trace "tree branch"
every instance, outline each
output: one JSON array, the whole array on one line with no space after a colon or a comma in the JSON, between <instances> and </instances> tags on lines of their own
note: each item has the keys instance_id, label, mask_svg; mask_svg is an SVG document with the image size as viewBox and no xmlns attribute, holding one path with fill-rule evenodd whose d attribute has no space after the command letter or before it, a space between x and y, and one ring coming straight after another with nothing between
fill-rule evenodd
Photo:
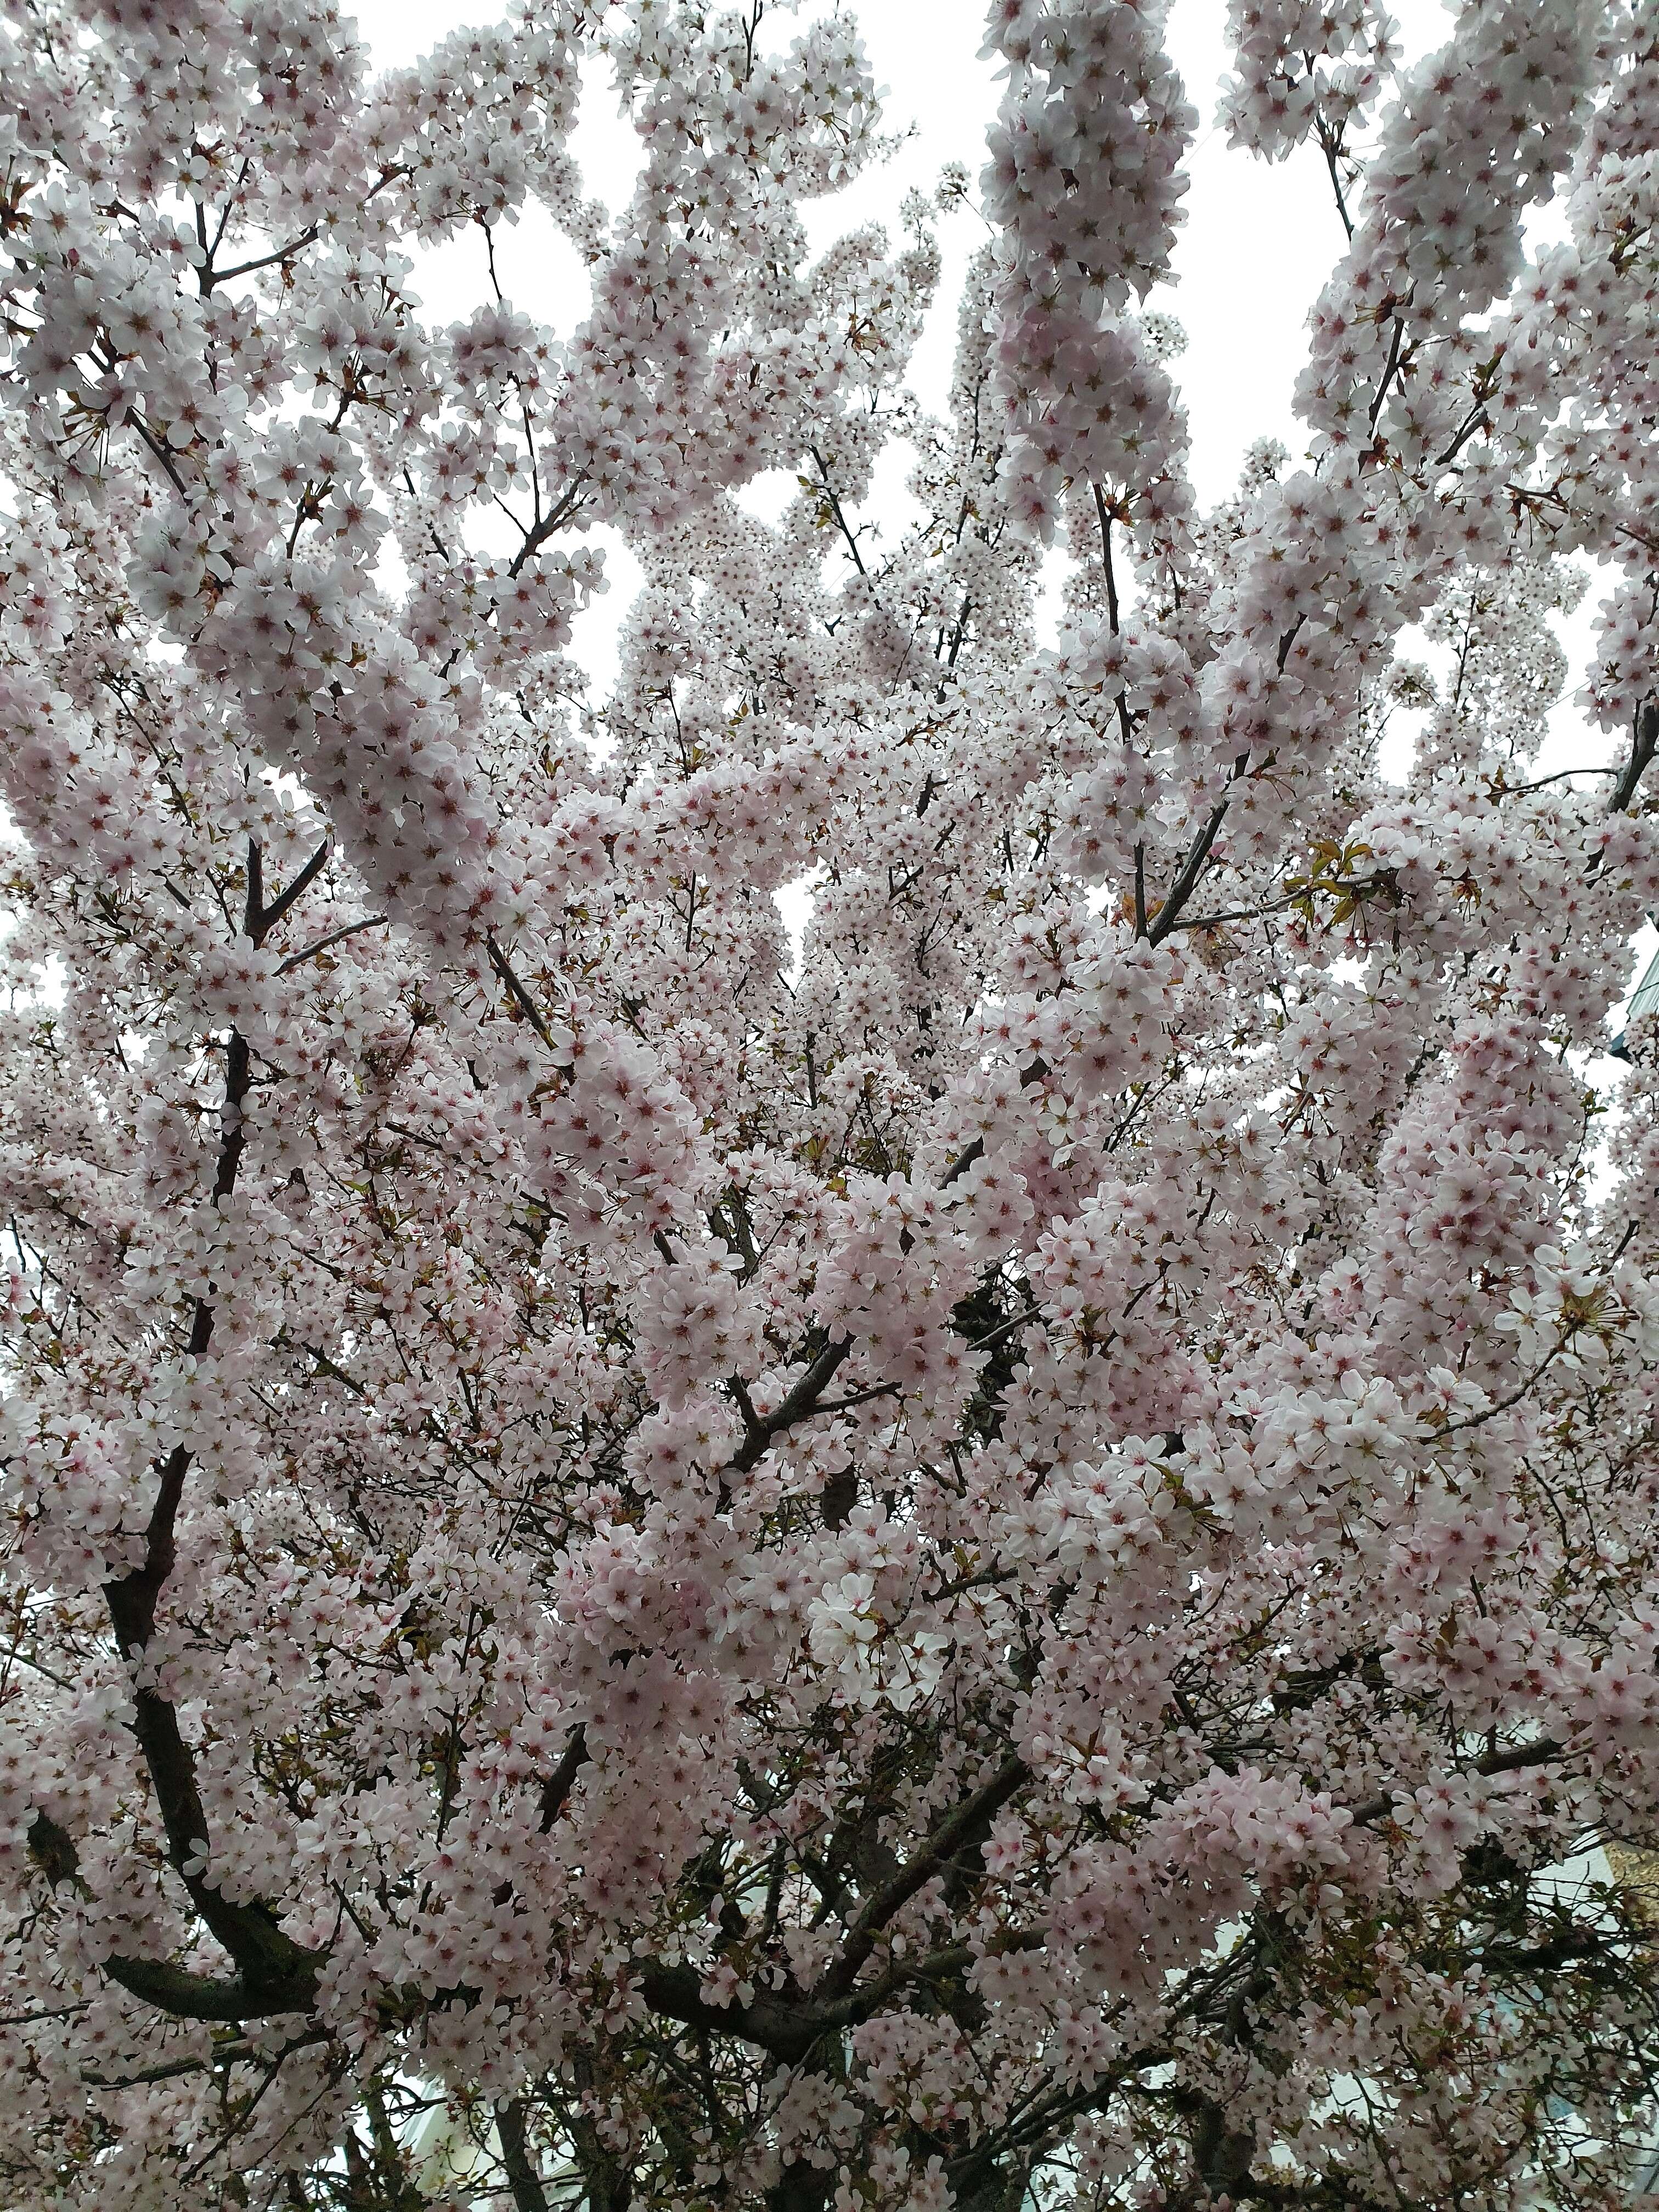
<instances>
[{"instance_id":1,"label":"tree branch","mask_svg":"<svg viewBox=\"0 0 1659 2212\"><path fill-rule=\"evenodd\" d=\"M1218 802L1192 844L1169 895L1145 931L1146 940L1156 946L1174 930L1187 901L1194 890L1228 808L1229 799L1225 797Z\"/></svg>"},{"instance_id":2,"label":"tree branch","mask_svg":"<svg viewBox=\"0 0 1659 2212\"><path fill-rule=\"evenodd\" d=\"M319 234L319 226L313 225L291 240L265 254L220 271L213 270L210 264L198 272L199 289L204 296L213 287L287 260L316 240Z\"/></svg>"},{"instance_id":3,"label":"tree branch","mask_svg":"<svg viewBox=\"0 0 1659 2212\"><path fill-rule=\"evenodd\" d=\"M551 1050L553 1044L552 1037L542 1016L513 969L492 934L486 938L486 951L491 963L507 990L510 996L545 1045Z\"/></svg>"},{"instance_id":4,"label":"tree branch","mask_svg":"<svg viewBox=\"0 0 1659 2212\"><path fill-rule=\"evenodd\" d=\"M544 1784L540 1801L539 1832L548 1834L557 1820L580 1769L590 1759L583 1724L578 1723L571 1733L561 1759Z\"/></svg>"},{"instance_id":5,"label":"tree branch","mask_svg":"<svg viewBox=\"0 0 1659 2212\"><path fill-rule=\"evenodd\" d=\"M514 2098L496 2106L494 2118L501 2148L501 2160L516 2212L549 2212L549 2200L529 2148L526 2103L522 2098Z\"/></svg>"},{"instance_id":6,"label":"tree branch","mask_svg":"<svg viewBox=\"0 0 1659 2212\"><path fill-rule=\"evenodd\" d=\"M1522 1771L1548 1763L1562 1755L1565 1747L1554 1738L1543 1738L1534 1743L1489 1755L1454 1771L1483 1777ZM1380 1794L1350 1808L1355 1826L1369 1826L1387 1816L1394 1808L1395 1796L1391 1794Z\"/></svg>"},{"instance_id":7,"label":"tree branch","mask_svg":"<svg viewBox=\"0 0 1659 2212\"><path fill-rule=\"evenodd\" d=\"M210 1860L209 1823L196 1782L193 1754L184 1739L173 1706L150 1684L134 1687L134 1733L151 1783L171 1861L198 1916L240 1970L235 1980L215 1984L155 1961L112 1960L109 1973L132 1992L182 2017L233 2020L264 2012L307 2009L314 2001L320 1958L285 1935L273 1910L263 1904L232 1903L206 1877ZM159 1598L176 1561L176 1522L192 1454L182 1443L160 1465L160 1482L146 1528L143 1563L103 1589L118 1650L130 1663L139 1661L155 1633ZM246 1041L233 1029L227 1049L227 1079L212 1197L216 1204L234 1194L245 1146L245 1104L251 1081L251 1057ZM249 841L246 933L257 945L314 878L327 858L331 842L326 839L287 890L270 906L264 905L262 861L258 841ZM186 1350L193 1358L208 1352L214 1331L214 1310L206 1297L197 1298ZM47 1838L65 1870L78 1878L78 1855L61 1828Z\"/></svg>"},{"instance_id":8,"label":"tree branch","mask_svg":"<svg viewBox=\"0 0 1659 2212\"><path fill-rule=\"evenodd\" d=\"M1013 1797L1030 1778L1024 1760L1012 1755L973 1793L950 1813L898 1873L876 1890L858 1915L838 1955L814 1985L813 1998L831 1999L847 1996L887 1922L964 1847L987 1832L996 1812Z\"/></svg>"},{"instance_id":9,"label":"tree branch","mask_svg":"<svg viewBox=\"0 0 1659 2212\"><path fill-rule=\"evenodd\" d=\"M270 904L252 910L255 877L250 872L251 911L247 933L256 945L262 945L266 935L281 921L316 878L331 855L333 842L331 831L291 883Z\"/></svg>"},{"instance_id":10,"label":"tree branch","mask_svg":"<svg viewBox=\"0 0 1659 2212\"><path fill-rule=\"evenodd\" d=\"M1632 721L1632 750L1609 801L1609 812L1623 812L1634 798L1643 775L1659 750L1659 702L1650 698L1638 709Z\"/></svg>"},{"instance_id":11,"label":"tree branch","mask_svg":"<svg viewBox=\"0 0 1659 2212\"><path fill-rule=\"evenodd\" d=\"M819 1353L771 1415L744 1418L748 1432L742 1445L722 1472L748 1473L753 1470L769 1447L775 1436L818 1410L822 1393L852 1349L851 1337L835 1340Z\"/></svg>"},{"instance_id":12,"label":"tree branch","mask_svg":"<svg viewBox=\"0 0 1659 2212\"><path fill-rule=\"evenodd\" d=\"M276 971L278 976L289 974L301 965L353 935L387 922L391 917L382 915L366 916L355 922L342 926L302 950L286 957L278 966Z\"/></svg>"},{"instance_id":13,"label":"tree branch","mask_svg":"<svg viewBox=\"0 0 1659 2212\"><path fill-rule=\"evenodd\" d=\"M275 1930L286 1952L281 1973L274 1978L258 1972L227 1978L209 1978L166 1962L112 1955L101 1963L107 1976L133 1996L173 2017L200 2021L229 2023L313 2008L323 1954L306 1952ZM54 1889L68 1884L88 1898L91 1893L81 1873L78 1849L68 1832L46 1813L36 1812L28 1832L28 1850ZM250 1908L228 1907L228 1911L242 1912Z\"/></svg>"},{"instance_id":14,"label":"tree branch","mask_svg":"<svg viewBox=\"0 0 1659 2212\"><path fill-rule=\"evenodd\" d=\"M708 2033L737 2036L793 2064L805 2061L825 2029L825 2023L798 2001L762 1993L747 2004L714 2005L702 1997L700 1974L690 1966L647 1960L638 1970L635 1984L651 2010Z\"/></svg>"}]
</instances>

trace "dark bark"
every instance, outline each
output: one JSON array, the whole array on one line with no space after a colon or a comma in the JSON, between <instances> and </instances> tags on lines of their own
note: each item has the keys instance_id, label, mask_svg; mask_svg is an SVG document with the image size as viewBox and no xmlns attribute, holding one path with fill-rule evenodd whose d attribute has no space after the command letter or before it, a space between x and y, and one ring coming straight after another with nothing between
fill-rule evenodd
<instances>
[{"instance_id":1,"label":"dark bark","mask_svg":"<svg viewBox=\"0 0 1659 2212\"><path fill-rule=\"evenodd\" d=\"M549 2212L549 2201L530 2149L526 2106L522 2099L509 2100L495 2109L495 2125L501 2148L502 2165L516 2212ZM593 2212L599 2212L599 2206L589 2193Z\"/></svg>"}]
</instances>

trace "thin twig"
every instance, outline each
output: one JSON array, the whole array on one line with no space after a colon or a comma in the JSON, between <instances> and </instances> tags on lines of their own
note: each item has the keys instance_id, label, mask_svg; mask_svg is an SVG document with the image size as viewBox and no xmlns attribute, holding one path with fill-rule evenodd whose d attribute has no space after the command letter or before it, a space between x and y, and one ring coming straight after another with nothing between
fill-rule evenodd
<instances>
[{"instance_id":1,"label":"thin twig","mask_svg":"<svg viewBox=\"0 0 1659 2212\"><path fill-rule=\"evenodd\" d=\"M328 950L335 945L357 933L387 922L391 917L382 915L368 916L341 927L301 951L289 956L280 963L276 972L279 975L286 975L304 963Z\"/></svg>"}]
</instances>

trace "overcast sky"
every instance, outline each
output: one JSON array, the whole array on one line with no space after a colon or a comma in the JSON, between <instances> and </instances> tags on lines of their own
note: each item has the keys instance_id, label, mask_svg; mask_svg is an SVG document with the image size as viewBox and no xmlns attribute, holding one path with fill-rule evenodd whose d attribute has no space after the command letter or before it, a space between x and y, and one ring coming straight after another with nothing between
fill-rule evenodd
<instances>
[{"instance_id":1,"label":"overcast sky","mask_svg":"<svg viewBox=\"0 0 1659 2212\"><path fill-rule=\"evenodd\" d=\"M1268 431L1298 447L1289 394L1305 349L1304 317L1344 241L1322 158L1313 148L1274 167L1229 150L1213 121L1218 82L1227 68L1224 0L1175 0L1168 44L1201 119L1190 164L1188 219L1176 253L1179 287L1159 302L1178 316L1191 342L1177 369L1191 416L1194 488L1206 503L1230 490L1247 444ZM884 128L913 134L890 162L805 212L814 248L863 222L892 220L906 188L931 191L945 161L960 159L976 178L999 91L993 64L978 57L986 15L978 0L877 0L854 9L878 84L887 88ZM581 288L575 258L532 216L501 248L504 284L519 306L555 326L575 320ZM488 0L360 0L355 13L377 64L392 66L416 59L452 28L495 18ZM607 70L589 77L574 148L587 189L616 210L625 202L637 163L632 131L617 115ZM939 304L914 363L911 381L926 403L939 404L946 387L955 331L951 302L962 269L984 231L965 210L941 226L946 264ZM471 303L483 271L477 241L466 239L438 261L465 265L422 270L428 306L442 317ZM1442 44L1450 23L1441 0L1393 0L1411 57ZM763 27L785 44L798 26L781 6Z\"/></svg>"},{"instance_id":2,"label":"overcast sky","mask_svg":"<svg viewBox=\"0 0 1659 2212\"><path fill-rule=\"evenodd\" d=\"M1167 40L1200 118L1176 265L1180 283L1158 299L1187 329L1189 347L1174 367L1190 416L1194 488L1204 505L1231 491L1245 448L1264 433L1279 436L1296 455L1304 443L1289 400L1306 348L1306 315L1345 243L1322 156L1310 146L1273 167L1231 149L1214 120L1219 81L1227 71L1224 0L1173 0ZM979 0L873 0L854 9L878 85L885 88L884 130L911 134L891 158L844 191L802 210L814 251L865 222L894 222L904 191L931 192L946 161L963 161L976 179L999 92L993 64L978 57L986 15ZM503 287L515 306L564 334L585 314L588 285L575 253L540 210L532 210L496 246ZM404 65L457 27L499 19L489 0L357 0L356 17L376 66ZM589 73L573 147L587 191L617 211L627 203L637 165L636 140L617 108L608 68ZM961 272L985 232L977 216L961 210L939 225L945 266L939 299L914 359L909 380L926 405L940 410L948 386ZM1571 701L1588 659L1597 584L1575 617L1558 624L1573 669L1540 766L1596 766L1607 751ZM470 311L485 294L483 241L471 232L421 259L416 283L429 319L441 324ZM615 634L633 595L635 566L607 532L611 591L582 617L576 648L600 693L615 663ZM1442 0L1391 0L1408 61L1444 43L1452 19ZM905 458L896 451L878 478L875 509L895 521L902 518ZM805 0L798 10L775 6L765 26L781 44L818 8ZM763 512L769 489L763 483L745 501ZM775 489L780 504L794 483L781 475Z\"/></svg>"}]
</instances>

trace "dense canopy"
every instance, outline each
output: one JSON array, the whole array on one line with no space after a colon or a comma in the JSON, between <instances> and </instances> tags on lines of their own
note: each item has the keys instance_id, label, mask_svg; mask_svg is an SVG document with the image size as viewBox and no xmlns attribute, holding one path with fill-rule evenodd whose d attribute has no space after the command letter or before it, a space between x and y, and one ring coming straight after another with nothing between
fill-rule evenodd
<instances>
[{"instance_id":1,"label":"dense canopy","mask_svg":"<svg viewBox=\"0 0 1659 2212\"><path fill-rule=\"evenodd\" d=\"M1265 440L1212 511L1194 497L1167 283L1197 113L1164 52L1162 0L997 0L988 38L1006 69L986 162L812 257L799 209L882 160L881 109L852 21L669 0L531 0L378 76L333 0L7 0L0 23L0 794L6 806L0 1462L0 2194L8 2212L404 2211L775 2212L1601 2208L1623 2200L1659 2059L1642 1849L1659 1814L1659 1020L1604 1057L1659 876L1659 40L1656 0L1462 0L1440 51L1409 68L1376 0L1232 0L1224 124L1240 153L1297 163L1339 256L1313 319L1296 456ZM638 131L638 189L613 215L588 199L566 147L583 82ZM496 240L526 210L556 222L592 281L581 306L499 287ZM590 681L570 647L611 536L642 567L614 687ZM1551 619L1602 599L1571 769L1535 764L1566 668ZM480 303L447 329L420 308L418 256L471 239ZM959 319L950 408L935 420L904 383L928 311ZM938 301L937 215L969 202L987 226L960 301ZM872 472L898 451L920 520L871 532ZM1060 563L1064 617L1042 644L1038 587ZM775 895L810 886L798 957Z\"/></svg>"}]
</instances>

